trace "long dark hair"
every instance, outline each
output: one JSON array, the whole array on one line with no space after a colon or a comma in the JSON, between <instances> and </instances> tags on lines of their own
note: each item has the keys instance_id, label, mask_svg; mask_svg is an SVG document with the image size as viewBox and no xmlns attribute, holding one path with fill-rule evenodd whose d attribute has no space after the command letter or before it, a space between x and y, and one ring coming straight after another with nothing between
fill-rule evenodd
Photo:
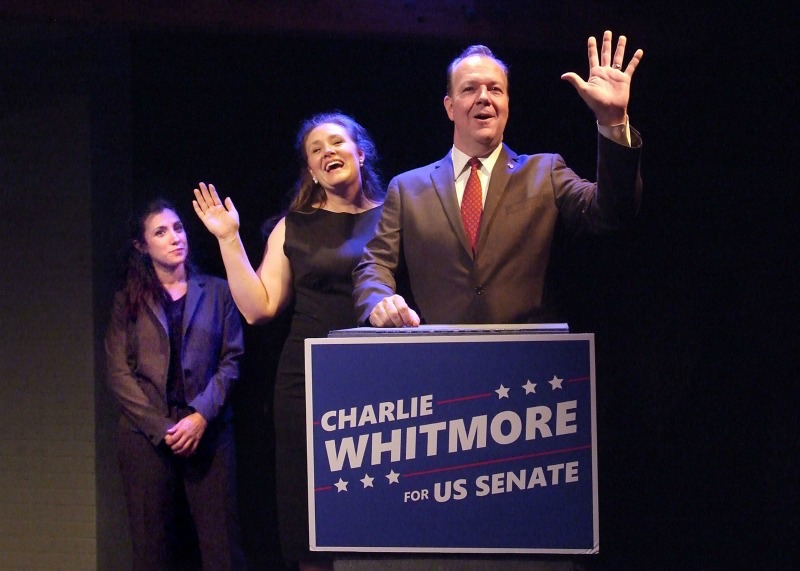
<instances>
[{"instance_id":1,"label":"long dark hair","mask_svg":"<svg viewBox=\"0 0 800 571\"><path fill-rule=\"evenodd\" d=\"M125 280L123 288L128 319L135 322L142 307L151 299L160 302L170 299L169 295L156 275L151 257L137 248L137 244L145 244L145 222L150 215L157 214L165 210L171 210L181 219L180 215L172 203L162 198L154 198L142 206L128 221L128 228L129 232L126 245L126 262ZM187 277L195 271L188 258L184 263Z\"/></svg>"},{"instance_id":2,"label":"long dark hair","mask_svg":"<svg viewBox=\"0 0 800 571\"><path fill-rule=\"evenodd\" d=\"M295 147L302 165L291 198L288 211L306 210L315 205L320 206L326 204L327 196L321 185L314 183L307 166L308 159L305 147L306 140L311 131L320 125L332 123L342 126L356 145L364 153L364 159L361 167L362 191L365 197L370 201L379 203L383 202L385 195L385 189L381 181L377 166L378 156L375 144L367 130L351 117L338 111L316 114L302 123L296 136Z\"/></svg>"}]
</instances>

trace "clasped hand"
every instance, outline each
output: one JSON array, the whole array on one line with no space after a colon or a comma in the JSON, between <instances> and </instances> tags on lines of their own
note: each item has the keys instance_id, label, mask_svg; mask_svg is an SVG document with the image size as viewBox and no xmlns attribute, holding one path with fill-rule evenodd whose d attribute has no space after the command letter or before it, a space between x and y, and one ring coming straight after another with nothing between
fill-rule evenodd
<instances>
[{"instance_id":1,"label":"clasped hand","mask_svg":"<svg viewBox=\"0 0 800 571\"><path fill-rule=\"evenodd\" d=\"M177 456L186 457L191 456L196 450L208 425L206 420L198 411L188 415L179 421L167 431L164 441L172 450Z\"/></svg>"}]
</instances>

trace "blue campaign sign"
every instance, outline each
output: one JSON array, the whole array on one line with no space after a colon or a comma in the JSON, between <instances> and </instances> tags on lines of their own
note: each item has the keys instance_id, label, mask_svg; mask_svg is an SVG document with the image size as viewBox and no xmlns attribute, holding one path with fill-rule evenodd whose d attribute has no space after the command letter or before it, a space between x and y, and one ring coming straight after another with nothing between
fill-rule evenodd
<instances>
[{"instance_id":1,"label":"blue campaign sign","mask_svg":"<svg viewBox=\"0 0 800 571\"><path fill-rule=\"evenodd\" d=\"M312 549L326 551L353 551L489 553L595 553L599 548L595 400L594 339L592 334L427 336L310 339L306 341L306 371L310 538Z\"/></svg>"}]
</instances>

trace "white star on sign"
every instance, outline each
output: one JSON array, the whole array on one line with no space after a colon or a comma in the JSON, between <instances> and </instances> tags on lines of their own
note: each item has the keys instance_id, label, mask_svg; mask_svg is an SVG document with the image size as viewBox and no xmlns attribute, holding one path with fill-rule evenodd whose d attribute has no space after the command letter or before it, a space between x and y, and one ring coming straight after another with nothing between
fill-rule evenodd
<instances>
[{"instance_id":1,"label":"white star on sign","mask_svg":"<svg viewBox=\"0 0 800 571\"><path fill-rule=\"evenodd\" d=\"M524 386L523 384L522 386L525 391L526 395L531 393L535 394L535 391L536 383L532 383L529 378Z\"/></svg>"},{"instance_id":2,"label":"white star on sign","mask_svg":"<svg viewBox=\"0 0 800 571\"><path fill-rule=\"evenodd\" d=\"M386 477L389 481L390 484L395 483L399 483L399 478L400 474L399 473L395 473L393 469L392 469L388 475L386 475Z\"/></svg>"},{"instance_id":3,"label":"white star on sign","mask_svg":"<svg viewBox=\"0 0 800 571\"><path fill-rule=\"evenodd\" d=\"M505 398L509 398L508 394L509 388L504 387L501 383L499 390L498 388L494 392L498 393L498 398L500 399Z\"/></svg>"},{"instance_id":4,"label":"white star on sign","mask_svg":"<svg viewBox=\"0 0 800 571\"><path fill-rule=\"evenodd\" d=\"M563 389L562 384L562 383L564 379L558 378L555 374L553 378L551 381L547 381L552 385L552 390L559 389Z\"/></svg>"},{"instance_id":5,"label":"white star on sign","mask_svg":"<svg viewBox=\"0 0 800 571\"><path fill-rule=\"evenodd\" d=\"M364 488L370 487L374 487L373 482L374 478L370 477L367 473L360 481L363 483Z\"/></svg>"},{"instance_id":6,"label":"white star on sign","mask_svg":"<svg viewBox=\"0 0 800 571\"><path fill-rule=\"evenodd\" d=\"M337 492L347 491L347 488L348 482L342 480L344 479L340 478L338 482L335 485L337 489Z\"/></svg>"}]
</instances>

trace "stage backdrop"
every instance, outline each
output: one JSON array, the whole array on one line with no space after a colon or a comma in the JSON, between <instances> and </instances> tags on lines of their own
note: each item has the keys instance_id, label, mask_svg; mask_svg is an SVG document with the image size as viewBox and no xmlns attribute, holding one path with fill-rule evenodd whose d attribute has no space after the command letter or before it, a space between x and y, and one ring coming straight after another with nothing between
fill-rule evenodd
<instances>
[{"instance_id":1,"label":"stage backdrop","mask_svg":"<svg viewBox=\"0 0 800 571\"><path fill-rule=\"evenodd\" d=\"M599 548L595 403L594 339L593 334L507 334L384 335L340 337L306 340L307 433L308 437L310 545L321 551L496 553L596 553Z\"/></svg>"}]
</instances>

